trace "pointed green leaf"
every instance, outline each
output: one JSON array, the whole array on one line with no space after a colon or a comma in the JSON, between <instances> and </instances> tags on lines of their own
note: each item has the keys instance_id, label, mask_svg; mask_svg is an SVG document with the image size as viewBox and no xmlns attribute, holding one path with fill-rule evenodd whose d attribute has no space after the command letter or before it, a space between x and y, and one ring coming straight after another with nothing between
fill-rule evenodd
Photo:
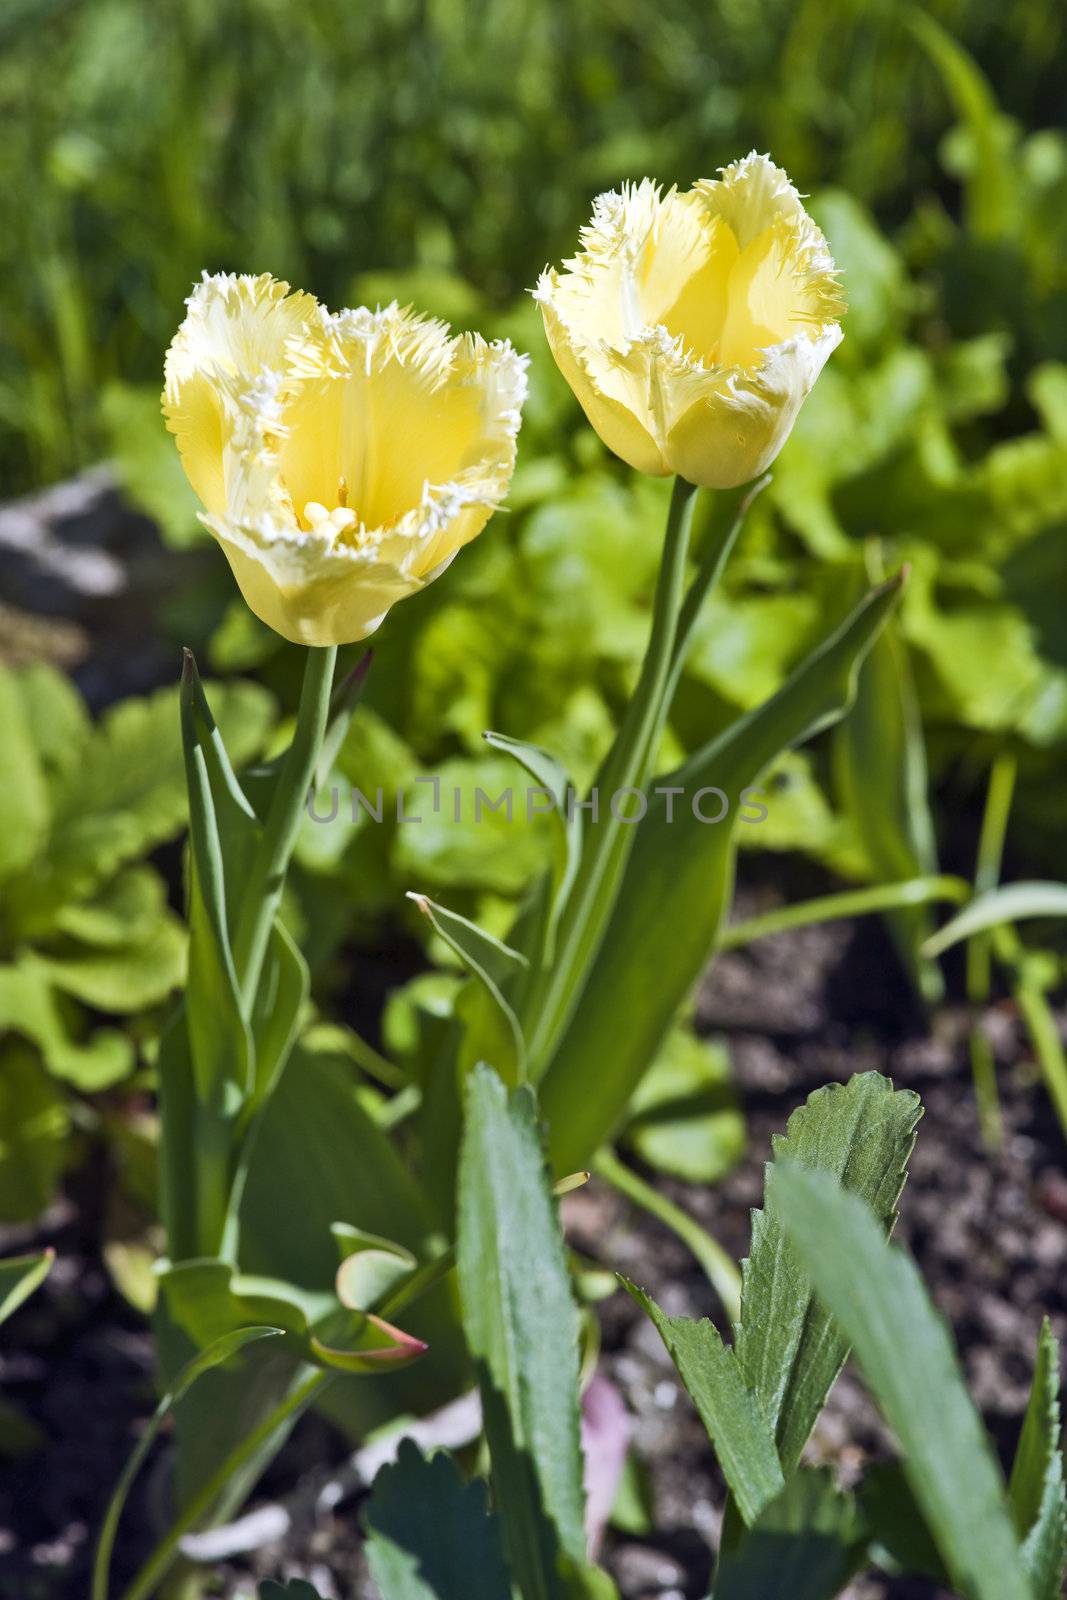
<instances>
[{"instance_id":1,"label":"pointed green leaf","mask_svg":"<svg viewBox=\"0 0 1067 1600\"><path fill-rule=\"evenodd\" d=\"M505 1541L509 1562L525 1600L557 1600L561 1593L557 1561L562 1554L583 1565L585 1557L583 1476L578 1416L579 1318L571 1290L564 1249L538 1131L536 1101L526 1087L510 1094L492 1069L480 1063L469 1077L459 1182L457 1257L464 1326L470 1350L478 1363L496 1500L508 1510Z\"/></svg>"},{"instance_id":2,"label":"pointed green leaf","mask_svg":"<svg viewBox=\"0 0 1067 1600\"><path fill-rule=\"evenodd\" d=\"M1030 1398L1010 1480L1010 1496L1017 1534L1023 1541L1023 1552L1036 1600L1060 1600L1067 1557L1067 1507L1061 1439L1059 1344L1046 1317L1041 1328Z\"/></svg>"},{"instance_id":3,"label":"pointed green leaf","mask_svg":"<svg viewBox=\"0 0 1067 1600\"><path fill-rule=\"evenodd\" d=\"M542 950L543 959L550 964L554 957L556 932L581 863L582 843L582 814L572 802L574 790L565 768L550 752L540 747L487 730L482 736L493 748L512 755L520 764L554 799L555 847Z\"/></svg>"},{"instance_id":4,"label":"pointed green leaf","mask_svg":"<svg viewBox=\"0 0 1067 1600\"><path fill-rule=\"evenodd\" d=\"M864 1529L852 1498L836 1489L831 1471L802 1469L793 1476L777 1498L767 1505L734 1549L722 1553L712 1600L766 1600L777 1594L791 1600L834 1600L863 1561L865 1550Z\"/></svg>"},{"instance_id":5,"label":"pointed green leaf","mask_svg":"<svg viewBox=\"0 0 1067 1600\"><path fill-rule=\"evenodd\" d=\"M462 1008L462 997L457 1000L473 1037L464 1040L468 1058L487 1058L508 1084L513 1086L524 1074L525 1046L520 1026L514 1011L504 994L504 984L527 966L527 958L465 918L431 901L424 896L409 891L408 898L412 900L477 983L488 1004Z\"/></svg>"},{"instance_id":6,"label":"pointed green leaf","mask_svg":"<svg viewBox=\"0 0 1067 1600\"><path fill-rule=\"evenodd\" d=\"M754 1392L775 1434L784 1471L792 1472L847 1354L846 1339L815 1295L810 1281L786 1238L770 1185L773 1164L769 1168L765 1209L753 1213L752 1243L748 1259L742 1263L742 1320L737 1336L737 1353L746 1384ZM828 1172L873 1208L885 1233L892 1229L922 1107L912 1091L895 1091L890 1081L873 1072L854 1076L846 1085L832 1084L814 1093L789 1119L786 1134L773 1140L774 1163L786 1158Z\"/></svg>"},{"instance_id":7,"label":"pointed green leaf","mask_svg":"<svg viewBox=\"0 0 1067 1600\"><path fill-rule=\"evenodd\" d=\"M258 820L237 782L206 699L192 655L185 652L180 701L190 824L190 946L185 1015L198 1100L207 1105L226 1104L227 1096L234 1110L252 1086L253 1052L251 1032L243 1014L231 940L239 895L246 885L260 830Z\"/></svg>"},{"instance_id":8,"label":"pointed green leaf","mask_svg":"<svg viewBox=\"0 0 1067 1600\"><path fill-rule=\"evenodd\" d=\"M100 1534L93 1570L91 1600L108 1600L109 1574L111 1555L122 1512L131 1487L167 1416L202 1375L224 1364L249 1344L278 1336L281 1330L268 1326L251 1326L232 1331L222 1336L188 1362L162 1397L153 1415L131 1454L109 1503Z\"/></svg>"},{"instance_id":9,"label":"pointed green leaf","mask_svg":"<svg viewBox=\"0 0 1067 1600\"><path fill-rule=\"evenodd\" d=\"M503 1560L498 1521L489 1513L484 1484L478 1480L465 1484L451 1458L442 1452L426 1460L411 1440L402 1441L395 1464L380 1469L363 1515L368 1535L367 1556L372 1576L384 1600L511 1600L512 1591Z\"/></svg>"},{"instance_id":10,"label":"pointed green leaf","mask_svg":"<svg viewBox=\"0 0 1067 1600\"><path fill-rule=\"evenodd\" d=\"M980 894L925 943L924 950L928 956L935 956L977 934L1004 924L1035 918L1067 918L1067 885L1043 881L1013 882Z\"/></svg>"},{"instance_id":11,"label":"pointed green leaf","mask_svg":"<svg viewBox=\"0 0 1067 1600\"><path fill-rule=\"evenodd\" d=\"M845 1193L835 1175L778 1161L767 1178L771 1200L806 1273L852 1347L862 1375L903 1450L903 1468L956 1587L969 1600L1034 1600L1013 1526L1006 1492L987 1436L967 1394L948 1328L929 1300L914 1262L885 1238L884 1220L857 1196Z\"/></svg>"},{"instance_id":12,"label":"pointed green leaf","mask_svg":"<svg viewBox=\"0 0 1067 1600\"><path fill-rule=\"evenodd\" d=\"M51 1269L55 1258L55 1250L48 1249L32 1254L9 1257L0 1260L0 1325L9 1318L29 1297L44 1280Z\"/></svg>"},{"instance_id":13,"label":"pointed green leaf","mask_svg":"<svg viewBox=\"0 0 1067 1600\"><path fill-rule=\"evenodd\" d=\"M937 875L939 868L934 828L929 808L927 765L921 718L905 642L891 618L871 649L859 673L855 703L833 732L834 777L843 808L855 828L876 882L885 883ZM891 912L888 922L905 964L923 996L933 1003L944 990L939 970L919 949L931 930L931 912L926 906Z\"/></svg>"},{"instance_id":14,"label":"pointed green leaf","mask_svg":"<svg viewBox=\"0 0 1067 1600\"><path fill-rule=\"evenodd\" d=\"M739 720L670 776L656 779L646 818L633 830L638 836L605 940L587 978L581 1001L542 1081L539 1100L549 1125L551 1161L558 1172L582 1167L617 1126L633 1091L704 968L729 905L741 794L781 752L836 720L851 703L856 671L897 599L899 580L875 589L767 703ZM730 815L719 825L701 821L692 802L708 786L722 790L730 799ZM588 1072L596 1062L597 1093L588 1092Z\"/></svg>"},{"instance_id":15,"label":"pointed green leaf","mask_svg":"<svg viewBox=\"0 0 1067 1600\"><path fill-rule=\"evenodd\" d=\"M774 1439L755 1397L747 1389L734 1351L724 1346L720 1334L711 1321L667 1316L645 1292L623 1278L624 1287L653 1321L704 1424L744 1523L751 1525L785 1488Z\"/></svg>"}]
</instances>

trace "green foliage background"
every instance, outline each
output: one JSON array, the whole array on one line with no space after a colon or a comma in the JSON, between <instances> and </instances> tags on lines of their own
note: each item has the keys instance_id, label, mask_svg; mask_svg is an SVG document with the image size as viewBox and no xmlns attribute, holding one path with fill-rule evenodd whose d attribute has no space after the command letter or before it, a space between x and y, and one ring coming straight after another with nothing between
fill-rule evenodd
<instances>
[{"instance_id":1,"label":"green foliage background","mask_svg":"<svg viewBox=\"0 0 1067 1600\"><path fill-rule=\"evenodd\" d=\"M790 756L773 776L768 821L746 841L772 851L800 850L855 883L929 870L936 857L966 871L990 763L1008 749L1020 767L1008 856L1028 870L1064 876L1067 682L1067 139L1062 126L1067 34L1060 0L940 0L922 10L875 0L411 0L152 0L8 0L0 16L0 192L0 493L9 498L111 455L129 492L180 549L204 539L157 407L163 352L201 270L274 271L336 306L398 297L531 351L531 389L509 509L428 593L397 608L380 634L366 700L339 755L334 781L393 793L429 770L468 793L513 782L514 768L481 741L488 727L556 749L580 783L594 772L641 659L666 506L666 485L636 480L603 452L551 364L528 289L543 263L569 254L596 191L648 174L684 185L757 146L787 167L828 234L850 301L845 342L820 380L701 627L665 742L664 765L772 692L878 566L913 565L895 644L916 709L920 782L905 816L877 782L859 800L840 747ZM181 967L180 939L152 853L182 828L175 696L128 702L94 732L71 689L48 668L3 674L0 1023L9 1029L0 1094L14 1136L0 1165L0 1215L37 1209L71 1149L66 1082L89 1094L137 1071L148 1084L160 1008ZM321 1015L360 1022L366 1006L352 991L351 947L405 916L401 892L414 886L500 930L546 850L538 825L369 825L306 826L287 918L308 952ZM214 674L259 679L231 687L234 752L247 760L278 743L295 696L296 655L248 617L219 555L208 583L174 594L150 625L159 637L192 644ZM694 1177L736 1157L741 1139L720 1059L683 1030L656 1071L683 1101L687 1084L721 1139ZM402 1062L427 1024L404 993L386 1009L386 1047ZM448 1004L448 977L418 980L430 1009ZM154 940L160 958L135 969L131 948ZM1064 968L1052 955L1043 982L1055 988ZM640 1133L637 1148L685 1145Z\"/></svg>"}]
</instances>

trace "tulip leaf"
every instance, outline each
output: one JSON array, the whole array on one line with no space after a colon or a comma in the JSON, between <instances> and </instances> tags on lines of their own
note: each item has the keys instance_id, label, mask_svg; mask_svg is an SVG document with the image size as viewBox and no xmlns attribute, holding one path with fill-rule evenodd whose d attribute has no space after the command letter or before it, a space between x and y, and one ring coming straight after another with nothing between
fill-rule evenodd
<instances>
[{"instance_id":1,"label":"tulip leaf","mask_svg":"<svg viewBox=\"0 0 1067 1600\"><path fill-rule=\"evenodd\" d=\"M1067 885L1043 880L1011 883L980 893L963 909L926 942L924 948L926 955L935 956L977 934L1007 923L1036 918L1067 918Z\"/></svg>"},{"instance_id":2,"label":"tulip leaf","mask_svg":"<svg viewBox=\"0 0 1067 1600\"><path fill-rule=\"evenodd\" d=\"M163 1395L151 1419L139 1438L109 1502L100 1533L93 1570L91 1600L108 1600L111 1555L123 1510L134 1481L168 1415L203 1375L227 1363L249 1344L277 1337L281 1330L270 1326L248 1326L225 1333L187 1362Z\"/></svg>"},{"instance_id":3,"label":"tulip leaf","mask_svg":"<svg viewBox=\"0 0 1067 1600\"><path fill-rule=\"evenodd\" d=\"M284 925L275 921L254 1006L251 1023L254 1042L255 1084L250 1109L261 1105L272 1092L287 1061L297 1033L300 1015L309 993L309 975L306 961Z\"/></svg>"},{"instance_id":4,"label":"tulip leaf","mask_svg":"<svg viewBox=\"0 0 1067 1600\"><path fill-rule=\"evenodd\" d=\"M710 1321L667 1316L645 1292L623 1278L623 1285L656 1326L707 1431L732 1494L745 1523L751 1526L784 1489L784 1478L772 1434L755 1395L748 1390L735 1351L725 1346L717 1329Z\"/></svg>"},{"instance_id":5,"label":"tulip leaf","mask_svg":"<svg viewBox=\"0 0 1067 1600\"><path fill-rule=\"evenodd\" d=\"M1016 1531L1023 1544L1023 1554L1036 1600L1060 1600L1067 1557L1067 1507L1061 1439L1059 1344L1046 1317L1041 1328L1029 1402L1011 1476L1009 1490Z\"/></svg>"},{"instance_id":6,"label":"tulip leaf","mask_svg":"<svg viewBox=\"0 0 1067 1600\"><path fill-rule=\"evenodd\" d=\"M866 1543L864 1527L852 1496L837 1490L831 1471L802 1469L793 1475L778 1496L765 1506L734 1548L722 1552L713 1591L713 1600L764 1600L773 1595L788 1596L788 1600L834 1600L864 1560Z\"/></svg>"},{"instance_id":7,"label":"tulip leaf","mask_svg":"<svg viewBox=\"0 0 1067 1600\"><path fill-rule=\"evenodd\" d=\"M582 814L573 803L574 790L564 766L546 749L488 730L483 737L493 748L512 755L537 783L551 795L554 802L553 816L556 821L554 855L549 896L542 943L542 959L550 964L554 957L556 932L581 862L582 844Z\"/></svg>"},{"instance_id":8,"label":"tulip leaf","mask_svg":"<svg viewBox=\"0 0 1067 1600\"><path fill-rule=\"evenodd\" d=\"M4 1258L0 1262L0 1325L6 1320L21 1306L46 1278L54 1262L55 1252L51 1248L35 1253Z\"/></svg>"},{"instance_id":9,"label":"tulip leaf","mask_svg":"<svg viewBox=\"0 0 1067 1600\"><path fill-rule=\"evenodd\" d=\"M252 1087L253 1049L251 1032L243 1013L230 936L239 896L247 884L260 826L237 782L209 708L192 655L185 652L181 692L181 722L190 815L190 948L185 1016L197 1097L204 1106L237 1105Z\"/></svg>"},{"instance_id":10,"label":"tulip leaf","mask_svg":"<svg viewBox=\"0 0 1067 1600\"><path fill-rule=\"evenodd\" d=\"M395 1464L383 1466L375 1479L364 1513L368 1565L383 1600L510 1600L512 1589L503 1561L499 1521L489 1510L484 1483L478 1480L465 1484L450 1456L440 1451L427 1460L411 1440L403 1440Z\"/></svg>"},{"instance_id":11,"label":"tulip leaf","mask_svg":"<svg viewBox=\"0 0 1067 1600\"><path fill-rule=\"evenodd\" d=\"M934 829L927 798L928 778L922 726L906 646L894 619L889 619L858 672L855 703L834 731L833 754L838 797L860 840L875 882L888 883L936 875L939 870ZM925 999L934 1003L944 990L939 970L919 949L932 927L929 907L914 907L890 913L888 921L906 966Z\"/></svg>"},{"instance_id":12,"label":"tulip leaf","mask_svg":"<svg viewBox=\"0 0 1067 1600\"><path fill-rule=\"evenodd\" d=\"M478 1364L495 1499L508 1512L504 1535L510 1568L526 1600L558 1600L563 1592L558 1574L561 1557L581 1566L585 1561L584 1500L578 1412L579 1322L540 1140L534 1094L527 1086L510 1093L490 1067L480 1063L468 1077L465 1128L460 1161L457 1260L464 1326L470 1350Z\"/></svg>"},{"instance_id":13,"label":"tulip leaf","mask_svg":"<svg viewBox=\"0 0 1067 1600\"><path fill-rule=\"evenodd\" d=\"M833 722L851 705L857 669L895 604L900 586L899 579L875 589L767 703L740 719L670 776L656 780L604 942L589 972L579 1005L540 1085L540 1101L550 1129L550 1151L555 1171L580 1169L616 1127L635 1088L704 967L730 903L735 851L733 833L741 794L781 752ZM730 815L718 825L700 820L692 802L707 785L716 787L731 799ZM597 1062L597 1093L588 1092L589 1063Z\"/></svg>"},{"instance_id":14,"label":"tulip leaf","mask_svg":"<svg viewBox=\"0 0 1067 1600\"><path fill-rule=\"evenodd\" d=\"M818 1090L790 1117L786 1134L773 1140L774 1162L769 1166L764 1210L753 1212L752 1245L743 1270L741 1323L736 1348L742 1372L775 1435L784 1472L792 1472L847 1354L847 1343L828 1312L816 1298L809 1278L789 1245L769 1181L775 1165L784 1158L830 1172L871 1207L885 1232L892 1230L922 1107L912 1091L894 1090L890 1081L871 1071Z\"/></svg>"},{"instance_id":15,"label":"tulip leaf","mask_svg":"<svg viewBox=\"0 0 1067 1600\"><path fill-rule=\"evenodd\" d=\"M988 1438L968 1396L948 1328L930 1302L916 1266L904 1252L887 1241L883 1220L858 1195L846 1193L834 1173L803 1168L794 1162L777 1162L768 1177L769 1198L806 1274L852 1348L860 1371L901 1446L903 1470L957 1589L971 1600L1034 1600L1013 1525L1006 1491Z\"/></svg>"},{"instance_id":16,"label":"tulip leaf","mask_svg":"<svg viewBox=\"0 0 1067 1600\"><path fill-rule=\"evenodd\" d=\"M408 896L431 923L435 931L475 980L488 1005L471 1004L464 1010L464 995L457 997L457 1006L469 1026L464 1043L465 1057L469 1062L484 1056L512 1087L523 1075L525 1067L525 1045L518 1019L504 992L508 980L528 967L527 958L465 918L431 901L425 896L409 892Z\"/></svg>"}]
</instances>

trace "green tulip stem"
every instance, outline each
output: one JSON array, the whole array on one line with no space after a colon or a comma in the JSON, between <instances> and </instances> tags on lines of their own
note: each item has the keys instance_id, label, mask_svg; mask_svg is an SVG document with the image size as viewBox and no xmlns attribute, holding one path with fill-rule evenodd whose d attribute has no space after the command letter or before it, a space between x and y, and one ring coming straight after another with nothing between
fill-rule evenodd
<instances>
[{"instance_id":1,"label":"green tulip stem","mask_svg":"<svg viewBox=\"0 0 1067 1600\"><path fill-rule=\"evenodd\" d=\"M234 944L234 958L243 1003L249 1014L256 994L271 932L283 890L287 870L326 730L337 651L335 646L308 650L294 735L282 767L250 873Z\"/></svg>"},{"instance_id":2,"label":"green tulip stem","mask_svg":"<svg viewBox=\"0 0 1067 1600\"><path fill-rule=\"evenodd\" d=\"M610 813L589 829L578 875L560 927L555 962L532 989L524 1009L530 1072L535 1080L545 1068L578 999L585 978L606 929L634 832ZM653 607L652 628L640 675L615 741L595 782L601 800L644 785L665 723L679 615L683 600L696 488L679 476L674 484Z\"/></svg>"}]
</instances>

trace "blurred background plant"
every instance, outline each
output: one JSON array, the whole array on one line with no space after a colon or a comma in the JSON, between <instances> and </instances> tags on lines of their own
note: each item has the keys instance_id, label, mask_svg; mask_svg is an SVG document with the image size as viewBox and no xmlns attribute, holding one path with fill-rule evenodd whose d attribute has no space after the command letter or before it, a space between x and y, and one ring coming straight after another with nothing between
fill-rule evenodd
<instances>
[{"instance_id":1,"label":"blurred background plant","mask_svg":"<svg viewBox=\"0 0 1067 1600\"><path fill-rule=\"evenodd\" d=\"M633 479L602 451L552 365L527 289L542 264L565 253L596 191L648 173L684 185L756 144L789 169L828 235L849 292L847 338L811 398L701 627L665 741L664 764L770 693L874 570L910 561L913 577L897 624L866 669L856 712L832 738L780 763L750 849L812 858L809 886L861 885L955 871L989 889L1000 875L1062 875L1067 736L1067 141L1060 120L1067 45L1058 1L941 0L922 11L868 0L596 2L592 0L386 0L368 7L258 0L9 0L0 23L0 178L9 208L0 239L0 467L5 497L26 495L108 459L125 494L160 530L167 576L137 624L161 648L148 678L164 683L182 642L232 685L234 753L247 759L279 745L296 695L294 653L246 612L202 529L157 408L162 353L200 270L272 270L335 305L409 299L459 326L508 335L533 356L532 387L509 510L440 583L388 619L362 708L337 756L332 781L392 795L434 771L445 789L498 791L514 779L508 759L486 751L482 731L493 727L558 750L580 786L591 778L640 661L667 486ZM86 1132L143 1117L160 1005L180 970L180 936L165 905L179 902L177 724L172 691L146 699L143 666L100 691L92 641L13 627L3 653L5 815L0 986L6 1140L0 1160L0 1215L36 1212ZM409 828L349 819L343 802L336 823L305 826L288 918L310 960L320 1017L346 1025L345 1050L388 1091L455 987L442 946L426 973L425 926L401 896L414 885L500 931L548 848L547 829L463 810ZM744 1143L723 1050L681 1026L635 1107L628 1140L646 1160L705 1182L738 1158ZM1058 1072L1045 997L1063 982L1063 944L1046 935L1026 969L1035 1047L1048 1075ZM898 911L892 929L919 994L936 1001L943 979L923 945L933 926L926 909ZM995 1084L977 1027L974 1063L991 1140L996 1137ZM62 662L94 706L122 698L93 732L76 690L36 658ZM977 954L967 988L977 1008L998 993Z\"/></svg>"}]
</instances>

